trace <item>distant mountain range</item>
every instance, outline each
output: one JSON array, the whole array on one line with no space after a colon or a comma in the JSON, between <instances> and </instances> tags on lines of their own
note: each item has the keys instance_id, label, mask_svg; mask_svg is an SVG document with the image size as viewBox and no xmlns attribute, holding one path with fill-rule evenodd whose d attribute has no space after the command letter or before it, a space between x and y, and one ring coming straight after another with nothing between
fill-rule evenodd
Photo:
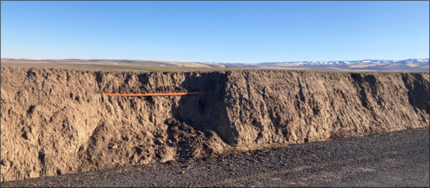
<instances>
[{"instance_id":1,"label":"distant mountain range","mask_svg":"<svg viewBox=\"0 0 430 188\"><path fill-rule=\"evenodd\" d=\"M166 61L144 60L119 60L97 59L86 60L78 59L41 60L29 59L22 59L2 58L1 60L2 66L11 66L21 64L53 64L58 65L63 64L74 65L72 64L87 65L100 65L149 66L187 67L202 68L230 68L251 69L255 68L260 69L299 69L322 70L362 71L397 71L420 72L429 72L429 58L419 59L391 60L383 60L371 59L348 61L304 61L282 62L245 63L228 63L188 62Z\"/></svg>"},{"instance_id":2,"label":"distant mountain range","mask_svg":"<svg viewBox=\"0 0 430 188\"><path fill-rule=\"evenodd\" d=\"M383 60L371 59L348 61L305 61L283 62L268 62L253 64L243 64L239 63L231 64L221 64L227 67L235 67L258 68L273 68L296 69L301 69L324 70L346 70L377 71L421 71L429 72L429 58L424 59L417 59L395 60Z\"/></svg>"},{"instance_id":3,"label":"distant mountain range","mask_svg":"<svg viewBox=\"0 0 430 188\"><path fill-rule=\"evenodd\" d=\"M428 58L426 59L416 59L396 60L386 60L368 59L364 60L346 61L309 61L289 62L273 62L261 63L259 64L266 65L278 65L282 64L289 65L298 65L296 66L305 65L346 65L371 64L385 64L406 63L410 63L425 64L429 64L429 60Z\"/></svg>"}]
</instances>

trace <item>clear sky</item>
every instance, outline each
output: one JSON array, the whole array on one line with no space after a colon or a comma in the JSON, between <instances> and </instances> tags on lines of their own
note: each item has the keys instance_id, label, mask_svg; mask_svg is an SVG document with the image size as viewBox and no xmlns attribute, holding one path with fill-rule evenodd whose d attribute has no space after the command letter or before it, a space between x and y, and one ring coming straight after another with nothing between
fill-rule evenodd
<instances>
[{"instance_id":1,"label":"clear sky","mask_svg":"<svg viewBox=\"0 0 430 188\"><path fill-rule=\"evenodd\" d=\"M341 60L382 59L398 60L412 58L429 58L429 1L423 1L364 1L360 2L352 1L305 2L283 1L260 2L250 1L227 2L223 1L177 2L172 1L160 2L133 1L123 2L116 1L72 2L63 1L49 2L32 1L8 2L1 1L1 58L60 59L76 58L81 59L132 59L178 61L247 63L293 61L318 61Z\"/></svg>"}]
</instances>

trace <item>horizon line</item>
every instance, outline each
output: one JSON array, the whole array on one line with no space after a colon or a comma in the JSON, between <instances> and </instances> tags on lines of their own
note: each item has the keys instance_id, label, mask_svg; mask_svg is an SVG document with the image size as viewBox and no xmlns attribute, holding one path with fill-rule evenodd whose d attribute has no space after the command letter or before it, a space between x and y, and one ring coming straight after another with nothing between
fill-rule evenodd
<instances>
[{"instance_id":1,"label":"horizon line","mask_svg":"<svg viewBox=\"0 0 430 188\"><path fill-rule=\"evenodd\" d=\"M413 59L418 59L416 60L423 59L430 59L429 57L425 58L417 58L397 59L370 59L350 60L339 60L319 61L302 60L300 61L271 61L254 63L238 62L232 63L234 62L214 62L194 61L182 61L162 60L153 60L133 59L84 59L74 58L54 59L39 59L19 58L3 58L2 56L1 60L5 59L22 60L37 60L41 61L46 60L84 60L88 61L95 60L101 61L100 60L118 60L139 61L143 61L164 62L173 62L194 63L207 63L226 64L226 63L233 64L250 64L271 63L284 63L305 62L326 62L347 61L358 61L373 60L394 61L401 61Z\"/></svg>"}]
</instances>

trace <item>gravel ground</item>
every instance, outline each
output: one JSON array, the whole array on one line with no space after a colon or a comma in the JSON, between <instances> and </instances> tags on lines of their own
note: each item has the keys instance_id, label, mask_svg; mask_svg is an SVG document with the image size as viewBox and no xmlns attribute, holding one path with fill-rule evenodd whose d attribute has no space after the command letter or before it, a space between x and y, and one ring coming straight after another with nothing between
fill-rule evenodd
<instances>
[{"instance_id":1,"label":"gravel ground","mask_svg":"<svg viewBox=\"0 0 430 188\"><path fill-rule=\"evenodd\" d=\"M386 186L390 187L397 186L401 187L408 186L429 187L429 128L422 128L354 138L339 139L320 142L316 142L271 149L266 149L240 153L234 153L191 161L160 163L142 166L119 167L92 172L62 175L54 177L46 177L1 183L2 187L44 186L102 187L163 186L213 186L220 187L243 186L275 187L306 186L338 186L342 187L349 186Z\"/></svg>"}]
</instances>

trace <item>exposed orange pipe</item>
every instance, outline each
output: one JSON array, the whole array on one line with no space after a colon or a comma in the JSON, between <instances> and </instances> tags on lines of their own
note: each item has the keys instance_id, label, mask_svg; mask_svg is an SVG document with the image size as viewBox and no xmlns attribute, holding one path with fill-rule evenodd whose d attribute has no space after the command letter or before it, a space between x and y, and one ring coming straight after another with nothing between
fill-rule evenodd
<instances>
[{"instance_id":1,"label":"exposed orange pipe","mask_svg":"<svg viewBox=\"0 0 430 188\"><path fill-rule=\"evenodd\" d=\"M177 96L190 95L201 94L204 92L191 92L189 93L159 93L141 94L120 94L104 93L104 95L111 96L119 96L134 97L138 97L155 96Z\"/></svg>"}]
</instances>

